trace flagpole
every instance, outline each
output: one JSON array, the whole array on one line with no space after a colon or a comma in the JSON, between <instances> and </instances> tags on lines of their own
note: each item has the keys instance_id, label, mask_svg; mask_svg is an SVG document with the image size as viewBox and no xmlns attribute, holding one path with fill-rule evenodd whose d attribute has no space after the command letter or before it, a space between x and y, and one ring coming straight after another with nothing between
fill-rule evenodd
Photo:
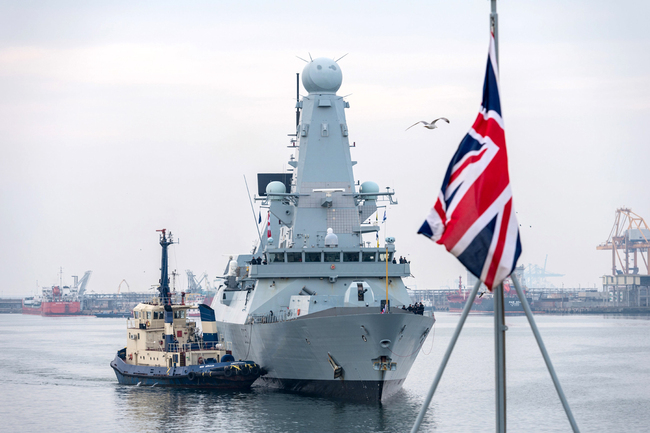
<instances>
[{"instance_id":1,"label":"flagpole","mask_svg":"<svg viewBox=\"0 0 650 433\"><path fill-rule=\"evenodd\" d=\"M419 428L440 380L462 329L464 325L465 321L474 302L475 297L482 282L481 282L480 278L474 286L470 295L466 302L459 321L451 340L442 360L438 371L420 411L413 427L410 433L416 433Z\"/></svg>"},{"instance_id":2,"label":"flagpole","mask_svg":"<svg viewBox=\"0 0 650 433\"><path fill-rule=\"evenodd\" d=\"M506 429L506 365L505 342L505 332L508 328L505 324L504 297L503 284L499 284L494 289L494 294L493 298L494 304L494 319L495 353L495 388L496 396L495 400L496 404L496 432L505 433Z\"/></svg>"},{"instance_id":3,"label":"flagpole","mask_svg":"<svg viewBox=\"0 0 650 433\"><path fill-rule=\"evenodd\" d=\"M562 389L542 339L533 317L533 315L524 293L514 272L511 277L525 313L541 352L554 384L559 397L572 428L573 432L578 433L579 431L578 427Z\"/></svg>"},{"instance_id":4,"label":"flagpole","mask_svg":"<svg viewBox=\"0 0 650 433\"><path fill-rule=\"evenodd\" d=\"M491 31L494 35L497 64L499 63L499 57L498 34L498 17L496 4L498 0L491 0L490 28Z\"/></svg>"},{"instance_id":5,"label":"flagpole","mask_svg":"<svg viewBox=\"0 0 650 433\"><path fill-rule=\"evenodd\" d=\"M494 304L494 326L495 348L495 374L496 432L501 433L506 433L506 364L505 341L505 332L508 328L505 324L504 298L503 285L499 284L494 289L494 294L493 298ZM496 60L498 70L500 70L499 66L498 25L497 0L491 0L490 27L490 31L494 36Z\"/></svg>"}]
</instances>

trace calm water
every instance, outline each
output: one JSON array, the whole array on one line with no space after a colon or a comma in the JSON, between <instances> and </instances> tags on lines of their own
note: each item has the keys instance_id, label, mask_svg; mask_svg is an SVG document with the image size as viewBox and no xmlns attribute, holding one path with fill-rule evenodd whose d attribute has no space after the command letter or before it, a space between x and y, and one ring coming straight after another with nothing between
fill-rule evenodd
<instances>
[{"instance_id":1,"label":"calm water","mask_svg":"<svg viewBox=\"0 0 650 433\"><path fill-rule=\"evenodd\" d=\"M177 431L188 432L222 431L245 432L409 432L460 315L439 313L435 331L430 334L401 392L382 405L359 404L301 396L255 386L248 392L192 391L118 385L109 363L117 350L125 345L125 320L88 317L55 318L21 315L0 315L0 384L0 416L2 431L127 432ZM558 316L537 316L536 320L581 431L586 432L648 432L650 428L650 317ZM493 318L489 316L470 316L420 431L461 432L494 432ZM571 431L525 317L509 317L507 338L508 382L508 428L509 432L552 431Z\"/></svg>"}]
</instances>

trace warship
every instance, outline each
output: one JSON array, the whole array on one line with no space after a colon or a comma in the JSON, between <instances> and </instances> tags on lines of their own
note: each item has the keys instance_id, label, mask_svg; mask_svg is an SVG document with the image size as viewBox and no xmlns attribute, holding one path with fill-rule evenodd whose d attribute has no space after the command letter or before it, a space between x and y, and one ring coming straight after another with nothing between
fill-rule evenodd
<instances>
[{"instance_id":1,"label":"warship","mask_svg":"<svg viewBox=\"0 0 650 433\"><path fill-rule=\"evenodd\" d=\"M256 360L266 374L260 378L262 384L305 394L373 402L383 401L400 389L435 320L432 316L417 315L400 308L411 303L403 278L411 276L410 263L397 263L395 238L386 237L381 247L379 240L378 207L396 203L393 190L380 191L376 182L355 183L345 111L350 104L336 93L342 82L342 73L337 61L318 57L307 63L302 73L302 83L308 94L296 100L296 133L291 135L289 172L258 174L258 193L255 197L267 216L264 229L251 253L231 256L212 304L220 330L232 344L235 352Z\"/></svg>"}]
</instances>

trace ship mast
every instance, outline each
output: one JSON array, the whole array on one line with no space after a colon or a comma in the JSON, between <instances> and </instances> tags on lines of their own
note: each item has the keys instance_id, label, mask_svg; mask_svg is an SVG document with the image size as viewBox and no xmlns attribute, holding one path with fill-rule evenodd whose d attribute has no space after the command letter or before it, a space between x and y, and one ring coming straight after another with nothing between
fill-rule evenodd
<instances>
[{"instance_id":1,"label":"ship mast","mask_svg":"<svg viewBox=\"0 0 650 433\"><path fill-rule=\"evenodd\" d=\"M162 248L161 271L161 275L158 288L160 301L163 305L171 305L171 293L169 284L168 267L168 253L167 249L169 245L173 244L172 233L170 232L168 238L166 235L166 228L161 230L156 230L157 232L161 232L160 239L160 244Z\"/></svg>"}]
</instances>

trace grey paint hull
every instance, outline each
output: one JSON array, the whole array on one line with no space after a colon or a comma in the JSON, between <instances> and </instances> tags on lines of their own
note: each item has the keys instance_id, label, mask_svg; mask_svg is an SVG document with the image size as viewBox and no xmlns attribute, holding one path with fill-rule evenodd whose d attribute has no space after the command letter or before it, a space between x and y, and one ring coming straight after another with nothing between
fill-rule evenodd
<instances>
[{"instance_id":1,"label":"grey paint hull","mask_svg":"<svg viewBox=\"0 0 650 433\"><path fill-rule=\"evenodd\" d=\"M374 309L366 313L313 317L307 316L294 320L281 322L248 324L219 323L219 328L226 340L232 342L234 353L246 359L253 359L268 373L260 379L267 384L302 393L359 400L378 401L389 396L400 389L433 323L433 318L398 312L389 314L380 314ZM397 365L394 371L379 371L374 368L374 361L383 356L387 357ZM343 377L334 379L334 368L330 365L328 354L343 370ZM391 340L388 344L382 347L381 340Z\"/></svg>"}]
</instances>

